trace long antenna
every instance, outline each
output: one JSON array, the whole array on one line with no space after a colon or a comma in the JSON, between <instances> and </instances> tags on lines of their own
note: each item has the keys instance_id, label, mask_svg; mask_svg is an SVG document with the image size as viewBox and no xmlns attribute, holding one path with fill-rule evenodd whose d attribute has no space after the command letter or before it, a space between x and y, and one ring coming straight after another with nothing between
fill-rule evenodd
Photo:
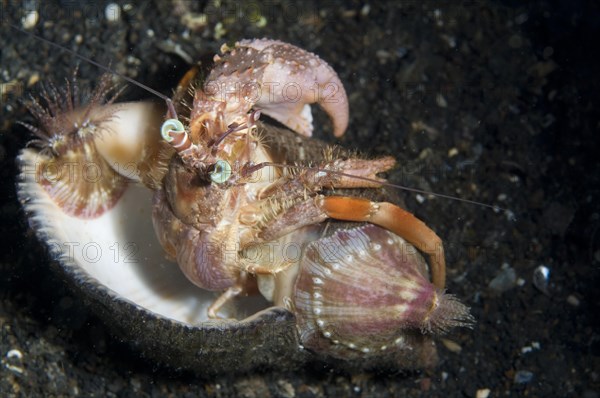
<instances>
[{"instance_id":1,"label":"long antenna","mask_svg":"<svg viewBox=\"0 0 600 398\"><path fill-rule=\"evenodd\" d=\"M381 185L404 190L412 192L424 194L462 202L477 205L499 211L506 212L510 210L498 206L449 195L432 192L409 187L384 181L376 180L366 177L346 173L334 170L327 170L316 168L310 166L294 165L270 162L264 162L252 166L245 170L245 173L250 174L257 171L262 168L269 166L281 168L291 168L307 170L318 170L323 172L341 176L349 177L357 179L376 183Z\"/></svg>"}]
</instances>

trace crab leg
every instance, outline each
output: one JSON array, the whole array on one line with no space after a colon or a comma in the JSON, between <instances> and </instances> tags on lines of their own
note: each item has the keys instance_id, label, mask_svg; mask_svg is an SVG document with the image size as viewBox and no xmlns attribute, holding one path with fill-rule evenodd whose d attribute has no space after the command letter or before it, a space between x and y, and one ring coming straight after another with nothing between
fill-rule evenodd
<instances>
[{"instance_id":1,"label":"crab leg","mask_svg":"<svg viewBox=\"0 0 600 398\"><path fill-rule=\"evenodd\" d=\"M223 318L217 314L227 303L235 298L240 295L253 293L252 285L248 285L248 276L247 272L241 272L238 281L234 285L230 287L221 294L209 307L207 313L209 319L221 319ZM256 290L255 286L254 290Z\"/></svg>"},{"instance_id":2,"label":"crab leg","mask_svg":"<svg viewBox=\"0 0 600 398\"><path fill-rule=\"evenodd\" d=\"M289 208L275 219L265 226L259 235L254 238L258 241L271 241L287 234L302 227L320 223L329 218L346 221L367 222L380 226L407 240L417 248L429 256L432 280L433 284L443 290L445 286L445 260L442 241L427 225L410 213L395 205L387 202L374 202L367 199L342 196L320 196L309 198ZM257 273L273 273L273 270L265 270L256 268Z\"/></svg>"},{"instance_id":3,"label":"crab leg","mask_svg":"<svg viewBox=\"0 0 600 398\"><path fill-rule=\"evenodd\" d=\"M409 212L393 204L386 202L373 202L367 199L341 196L328 196L317 199L317 205L328 217L340 220L361 222L362 221L378 225L391 231L405 239L423 252L429 255L432 279L433 284L442 290L445 285L445 260L442 241L428 226Z\"/></svg>"},{"instance_id":4,"label":"crab leg","mask_svg":"<svg viewBox=\"0 0 600 398\"><path fill-rule=\"evenodd\" d=\"M334 188L377 188L387 181L376 175L389 170L397 163L392 157L386 156L378 159L370 160L352 158L324 163L317 167L301 170L293 179L277 181L259 193L259 198L269 197L274 198L283 194L286 198L292 196L291 192L299 193L303 197L306 190L314 192L322 191L323 187ZM246 171L247 176L272 163L263 163L251 167L255 170Z\"/></svg>"}]
</instances>

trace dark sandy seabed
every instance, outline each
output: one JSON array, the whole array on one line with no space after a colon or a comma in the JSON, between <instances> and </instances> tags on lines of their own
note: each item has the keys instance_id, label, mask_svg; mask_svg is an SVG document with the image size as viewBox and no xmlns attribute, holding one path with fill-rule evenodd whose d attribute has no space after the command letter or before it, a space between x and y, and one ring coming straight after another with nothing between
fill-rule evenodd
<instances>
[{"instance_id":1,"label":"dark sandy seabed","mask_svg":"<svg viewBox=\"0 0 600 398\"><path fill-rule=\"evenodd\" d=\"M455 330L439 344L440 363L433 371L408 373L392 372L349 374L326 368L204 379L172 371L138 358L128 345L111 336L104 324L87 309L51 269L46 251L29 228L15 195L15 156L31 136L15 120L32 120L18 100L50 79L59 83L72 73L76 59L7 28L5 20L21 25L28 2L1 1L0 35L2 100L0 155L2 181L0 273L0 396L243 396L247 397L390 396L474 397L488 396L577 397L591 398L600 396L600 345L597 285L600 261L599 120L593 109L598 107L597 40L600 33L600 10L597 5L571 1L521 2L466 1L462 2L404 1L381 3L363 1L290 3L278 1L254 2L245 6L222 0L220 9L212 2L150 2L143 6L121 2L121 19L110 23L105 16L106 3L44 2L33 31L106 64L167 94L190 65L174 50L177 43L183 52L206 65L222 43L244 38L269 37L287 41L319 54L338 71L350 98L351 126L340 144L376 155L392 154L401 165L390 177L394 182L509 208L509 214L455 201L403 193L407 208L431 226L445 241L449 267L448 290L465 301L478 321L473 330ZM183 5L192 13L206 13L206 26L191 30L174 11ZM81 87L93 86L102 72L90 65L80 64ZM534 285L534 270L544 264L550 271L546 292ZM329 139L330 127L322 112L316 116L317 135ZM123 98L140 99L149 95L132 86Z\"/></svg>"}]
</instances>

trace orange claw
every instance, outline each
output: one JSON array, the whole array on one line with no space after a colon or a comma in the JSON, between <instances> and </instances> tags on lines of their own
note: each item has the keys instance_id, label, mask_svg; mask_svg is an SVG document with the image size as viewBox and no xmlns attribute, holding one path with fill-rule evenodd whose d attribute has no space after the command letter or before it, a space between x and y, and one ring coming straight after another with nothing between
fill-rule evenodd
<instances>
[{"instance_id":1,"label":"orange claw","mask_svg":"<svg viewBox=\"0 0 600 398\"><path fill-rule=\"evenodd\" d=\"M440 289L444 289L446 276L444 251L441 239L424 223L409 212L393 204L386 202L373 202L367 199L341 196L328 196L321 198L318 204L328 217L335 219L348 221L367 222L380 226L402 237L429 256L432 281L434 285Z\"/></svg>"}]
</instances>

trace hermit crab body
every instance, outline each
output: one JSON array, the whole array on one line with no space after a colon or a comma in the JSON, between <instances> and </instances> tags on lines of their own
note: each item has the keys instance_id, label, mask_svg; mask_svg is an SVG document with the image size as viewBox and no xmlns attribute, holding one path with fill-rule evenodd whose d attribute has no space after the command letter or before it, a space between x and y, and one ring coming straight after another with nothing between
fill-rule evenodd
<instances>
[{"instance_id":1,"label":"hermit crab body","mask_svg":"<svg viewBox=\"0 0 600 398\"><path fill-rule=\"evenodd\" d=\"M105 311L107 318L130 310L165 330L162 342L138 336L150 330L138 324L132 331L144 352L172 364L207 372L245 370L258 365L284 367L314 357L353 365L412 368L432 365L436 356L431 336L473 322L466 307L444 291L445 263L441 240L426 225L393 203L395 199L381 189L384 180L376 175L395 166L392 157L370 160L310 138L313 129L310 104L317 103L332 117L334 135L342 136L348 124L348 102L342 85L334 70L317 56L286 43L265 39L239 41L233 48L223 47L208 78L199 86L189 74L179 85L172 105L166 111L151 103L116 103L106 95L112 90L105 77L89 103L79 105L70 84L63 92L52 88L44 95L48 108L35 101L30 107L40 126L28 126L38 137L35 148L26 149L20 154L21 180L18 192L40 236L48 242L65 268L94 285L92 299L105 295L118 298ZM111 259L91 259L90 251L117 254ZM275 119L286 127L260 121L261 114ZM170 342L167 356L153 352ZM176 262L193 286L183 278L172 262ZM150 235L149 221L160 245ZM66 251L75 246L86 250ZM426 253L429 265L420 255Z\"/></svg>"}]
</instances>

